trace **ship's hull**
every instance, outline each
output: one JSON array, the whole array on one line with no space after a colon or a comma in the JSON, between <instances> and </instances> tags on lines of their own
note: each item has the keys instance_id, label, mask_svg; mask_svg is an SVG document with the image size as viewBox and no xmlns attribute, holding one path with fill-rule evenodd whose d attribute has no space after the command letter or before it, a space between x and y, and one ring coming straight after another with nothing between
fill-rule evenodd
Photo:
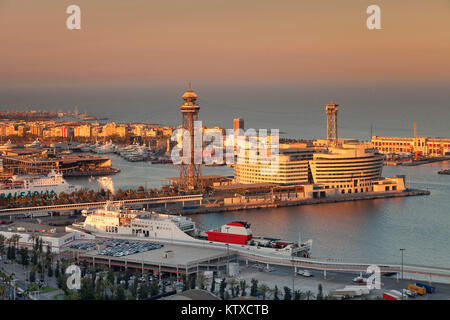
<instances>
[{"instance_id":1,"label":"ship's hull","mask_svg":"<svg viewBox=\"0 0 450 320\"><path fill-rule=\"evenodd\" d=\"M251 238L251 235L250 235L228 234L220 232L207 231L206 234L208 235L208 239L209 241L222 242L228 243L245 245Z\"/></svg>"},{"instance_id":2,"label":"ship's hull","mask_svg":"<svg viewBox=\"0 0 450 320\"><path fill-rule=\"evenodd\" d=\"M72 185L64 185L62 186L47 186L33 187L26 189L22 188L14 189L4 189L0 190L0 198L21 198L37 196L50 196L56 194L56 195L64 192L68 194L78 191L79 187Z\"/></svg>"},{"instance_id":3,"label":"ship's hull","mask_svg":"<svg viewBox=\"0 0 450 320\"><path fill-rule=\"evenodd\" d=\"M152 234L148 237L142 235L138 236L134 235L125 228L119 228L117 233L112 233L94 228L86 228L79 225L74 225L74 230L87 232L98 237L106 238L146 241L150 241L164 244L167 243L182 245L221 248L225 248L222 246L226 246L226 242L207 240L195 238L187 235L182 237L167 237L167 235L158 235ZM309 257L310 253L310 247L306 248L298 249L294 251L288 250L280 250L271 248L261 247L244 244L230 243L229 244L231 249L239 251L247 254L253 252L257 254L270 254L271 256L290 257L294 256L301 257ZM66 230L72 230L71 227L66 227Z\"/></svg>"}]
</instances>

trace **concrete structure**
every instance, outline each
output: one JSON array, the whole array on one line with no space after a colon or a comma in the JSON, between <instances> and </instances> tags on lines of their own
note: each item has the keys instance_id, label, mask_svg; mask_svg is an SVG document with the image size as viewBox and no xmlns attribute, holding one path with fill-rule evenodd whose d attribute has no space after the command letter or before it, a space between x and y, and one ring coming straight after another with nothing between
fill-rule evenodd
<instances>
[{"instance_id":1,"label":"concrete structure","mask_svg":"<svg viewBox=\"0 0 450 320\"><path fill-rule=\"evenodd\" d=\"M181 162L180 167L180 182L179 189L185 191L200 190L201 189L199 178L201 175L201 163L196 165L195 160L194 135L194 121L198 121L198 115L200 108L198 105L198 97L191 87L190 81L188 89L183 95L182 98L183 103L180 109L182 113L182 128L188 131L190 136L190 151L188 163Z\"/></svg>"},{"instance_id":2,"label":"concrete structure","mask_svg":"<svg viewBox=\"0 0 450 320\"><path fill-rule=\"evenodd\" d=\"M336 144L338 139L337 125L337 121L338 105L333 102L330 103L326 105L327 125L327 139L330 143L331 144Z\"/></svg>"},{"instance_id":3,"label":"concrete structure","mask_svg":"<svg viewBox=\"0 0 450 320\"><path fill-rule=\"evenodd\" d=\"M48 246L50 246L53 253L58 253L66 248L70 244L77 241L91 241L95 240L95 236L82 232L66 232L63 228L37 224L38 223L16 222L15 223L6 225L0 227L0 234L4 236L7 240L16 235L19 237L18 244L18 248L26 247L30 249L33 247L36 238L39 237L43 242L43 250L46 251Z\"/></svg>"}]
</instances>

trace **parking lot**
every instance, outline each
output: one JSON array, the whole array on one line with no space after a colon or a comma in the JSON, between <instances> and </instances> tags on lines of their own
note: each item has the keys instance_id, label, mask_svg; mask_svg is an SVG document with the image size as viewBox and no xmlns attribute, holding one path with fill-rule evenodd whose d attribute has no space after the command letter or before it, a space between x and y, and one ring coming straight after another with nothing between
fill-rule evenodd
<instances>
[{"instance_id":1,"label":"parking lot","mask_svg":"<svg viewBox=\"0 0 450 320\"><path fill-rule=\"evenodd\" d=\"M126 256L162 248L164 245L145 241L147 242L132 241L116 239L111 239L107 240L102 240L94 242L82 243L76 243L69 246L72 249L91 251L96 250L100 248L97 254L100 255L118 257Z\"/></svg>"}]
</instances>

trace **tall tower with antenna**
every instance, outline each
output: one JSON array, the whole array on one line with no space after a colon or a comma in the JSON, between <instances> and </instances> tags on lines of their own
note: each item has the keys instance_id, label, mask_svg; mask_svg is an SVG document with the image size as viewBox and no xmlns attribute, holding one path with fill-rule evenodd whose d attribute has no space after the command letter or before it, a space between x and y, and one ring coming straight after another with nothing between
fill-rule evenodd
<instances>
[{"instance_id":1,"label":"tall tower with antenna","mask_svg":"<svg viewBox=\"0 0 450 320\"><path fill-rule=\"evenodd\" d=\"M328 142L332 145L336 145L338 141L337 123L337 119L338 107L339 105L333 102L330 102L330 103L326 105L327 125L327 138Z\"/></svg>"},{"instance_id":2,"label":"tall tower with antenna","mask_svg":"<svg viewBox=\"0 0 450 320\"><path fill-rule=\"evenodd\" d=\"M179 187L181 191L189 191L201 189L201 183L200 179L201 175L201 164L195 164L194 159L195 152L194 145L194 121L198 121L198 115L200 108L198 105L198 97L192 88L190 82L189 82L187 91L182 95L182 104L180 108L182 115L182 128L188 131L190 136L190 155L183 154L184 157L188 156L189 160L188 163L180 162L180 180Z\"/></svg>"}]
</instances>

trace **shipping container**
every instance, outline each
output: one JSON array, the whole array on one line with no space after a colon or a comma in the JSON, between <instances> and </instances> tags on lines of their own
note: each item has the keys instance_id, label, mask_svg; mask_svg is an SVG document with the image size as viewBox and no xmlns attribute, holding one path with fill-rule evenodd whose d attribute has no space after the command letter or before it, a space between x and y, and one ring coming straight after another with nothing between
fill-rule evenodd
<instances>
[{"instance_id":1,"label":"shipping container","mask_svg":"<svg viewBox=\"0 0 450 320\"><path fill-rule=\"evenodd\" d=\"M183 207L183 210L193 210L198 208L198 206L187 206Z\"/></svg>"},{"instance_id":2,"label":"shipping container","mask_svg":"<svg viewBox=\"0 0 450 320\"><path fill-rule=\"evenodd\" d=\"M426 293L426 289L423 287L417 286L414 284L409 284L408 286L408 290L415 292L416 292L421 295L425 295Z\"/></svg>"},{"instance_id":3,"label":"shipping container","mask_svg":"<svg viewBox=\"0 0 450 320\"><path fill-rule=\"evenodd\" d=\"M426 293L434 293L436 290L436 288L432 286L426 284L420 283L415 283L416 286L425 288L426 289Z\"/></svg>"},{"instance_id":4,"label":"shipping container","mask_svg":"<svg viewBox=\"0 0 450 320\"><path fill-rule=\"evenodd\" d=\"M383 298L383 300L399 300L402 298L392 293L388 292L384 292L382 296Z\"/></svg>"}]
</instances>

